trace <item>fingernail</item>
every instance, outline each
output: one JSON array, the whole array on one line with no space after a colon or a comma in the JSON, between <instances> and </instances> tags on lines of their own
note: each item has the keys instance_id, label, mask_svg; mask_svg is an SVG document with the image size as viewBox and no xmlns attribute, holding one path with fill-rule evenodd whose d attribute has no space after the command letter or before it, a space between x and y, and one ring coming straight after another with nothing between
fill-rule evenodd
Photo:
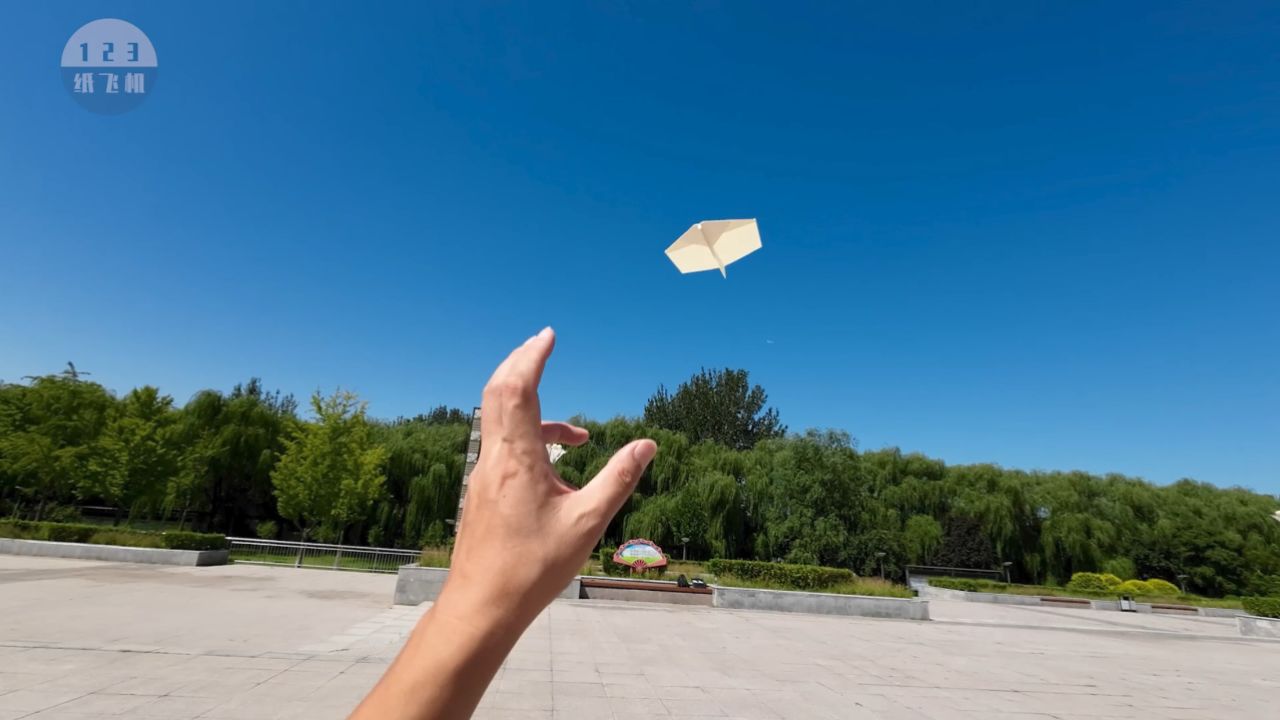
<instances>
[{"instance_id":1,"label":"fingernail","mask_svg":"<svg viewBox=\"0 0 1280 720\"><path fill-rule=\"evenodd\" d=\"M656 443L650 440L644 440L633 447L633 456L635 460L643 466L647 466L653 459L657 451L657 447Z\"/></svg>"},{"instance_id":2,"label":"fingernail","mask_svg":"<svg viewBox=\"0 0 1280 720\"><path fill-rule=\"evenodd\" d=\"M553 331L551 327L547 326L542 329L537 335L538 338L544 338L550 335Z\"/></svg>"}]
</instances>

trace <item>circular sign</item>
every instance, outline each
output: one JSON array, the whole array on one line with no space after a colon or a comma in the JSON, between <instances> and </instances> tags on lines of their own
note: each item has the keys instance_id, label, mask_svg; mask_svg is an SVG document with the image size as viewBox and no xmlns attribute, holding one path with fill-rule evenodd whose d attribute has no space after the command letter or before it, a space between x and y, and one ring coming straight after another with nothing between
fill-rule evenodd
<instances>
[{"instance_id":1,"label":"circular sign","mask_svg":"<svg viewBox=\"0 0 1280 720\"><path fill-rule=\"evenodd\" d=\"M158 71L157 55L148 37L136 26L121 19L107 18L91 21L75 31L64 47L61 58L61 73L64 86L79 105L92 112L111 115L127 112L139 106L154 89Z\"/></svg>"}]
</instances>

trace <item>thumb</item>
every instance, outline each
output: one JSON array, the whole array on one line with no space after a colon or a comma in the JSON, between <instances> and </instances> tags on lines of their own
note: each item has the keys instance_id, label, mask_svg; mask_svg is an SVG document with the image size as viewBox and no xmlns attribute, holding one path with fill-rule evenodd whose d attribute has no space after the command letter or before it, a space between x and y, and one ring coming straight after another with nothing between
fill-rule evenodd
<instances>
[{"instance_id":1,"label":"thumb","mask_svg":"<svg viewBox=\"0 0 1280 720\"><path fill-rule=\"evenodd\" d=\"M573 502L578 505L577 509L580 516L601 527L605 526L631 494L643 473L657 452L657 445L653 440L635 440L617 451L602 470L585 486L573 496Z\"/></svg>"}]
</instances>

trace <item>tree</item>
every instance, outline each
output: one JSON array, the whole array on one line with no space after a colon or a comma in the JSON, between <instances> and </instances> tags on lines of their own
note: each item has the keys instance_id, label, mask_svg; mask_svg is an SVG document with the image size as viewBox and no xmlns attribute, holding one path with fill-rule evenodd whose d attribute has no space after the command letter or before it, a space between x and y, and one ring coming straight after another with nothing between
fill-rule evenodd
<instances>
[{"instance_id":1,"label":"tree","mask_svg":"<svg viewBox=\"0 0 1280 720\"><path fill-rule=\"evenodd\" d=\"M682 433L694 442L713 441L736 450L749 449L762 440L784 436L787 428L781 423L776 409L766 408L767 395L760 385L750 385L747 371L727 369L716 371L703 369L680 386L672 395L661 385L645 406L644 420L647 424Z\"/></svg>"},{"instance_id":2,"label":"tree","mask_svg":"<svg viewBox=\"0 0 1280 720\"><path fill-rule=\"evenodd\" d=\"M368 515L372 503L382 495L385 478L380 469L386 458L386 449L374 443L365 407L353 393L339 390L327 398L316 392L310 401L316 421L300 426L295 435L285 441L286 450L271 475L281 516L294 522L302 532L304 540L317 531L325 537L342 538L349 524Z\"/></svg>"},{"instance_id":3,"label":"tree","mask_svg":"<svg viewBox=\"0 0 1280 720\"><path fill-rule=\"evenodd\" d=\"M180 511L184 520L188 510L207 511L206 529L230 533L253 531L253 522L270 513L275 504L270 475L284 448L284 438L296 424L296 403L292 397L265 391L260 381L255 378L242 385L236 385L228 396L213 390L200 391L184 408L176 432L185 449L181 457L181 469L170 484L166 507Z\"/></svg>"},{"instance_id":4,"label":"tree","mask_svg":"<svg viewBox=\"0 0 1280 720\"><path fill-rule=\"evenodd\" d=\"M25 501L35 504L34 518L41 519L48 504L69 503L77 497L78 483L92 471L93 464L102 462L103 451L102 436L117 402L101 385L79 379L79 375L70 370L62 374L33 377L29 386L16 391L6 385L3 422L7 430L0 438L0 473L9 477L20 502Z\"/></svg>"},{"instance_id":5,"label":"tree","mask_svg":"<svg viewBox=\"0 0 1280 720\"><path fill-rule=\"evenodd\" d=\"M969 517L959 516L951 519L938 552L937 562L940 566L960 568L981 569L991 569L995 562L995 556L991 541L977 520Z\"/></svg>"},{"instance_id":6,"label":"tree","mask_svg":"<svg viewBox=\"0 0 1280 720\"><path fill-rule=\"evenodd\" d=\"M99 447L77 487L82 499L95 499L116 507L116 523L127 512L131 515L140 512L151 514L162 508L166 489L179 469L179 457L172 431L176 421L171 398L160 394L155 387L145 386L132 390L121 400L101 436Z\"/></svg>"},{"instance_id":7,"label":"tree","mask_svg":"<svg viewBox=\"0 0 1280 720\"><path fill-rule=\"evenodd\" d=\"M427 413L419 415L413 418L413 422L422 422L428 425L445 425L462 423L470 424L470 414L458 408L449 407L444 405L440 405L435 407Z\"/></svg>"},{"instance_id":8,"label":"tree","mask_svg":"<svg viewBox=\"0 0 1280 720\"><path fill-rule=\"evenodd\" d=\"M913 515L906 522L903 537L908 561L913 564L929 565L933 563L933 559L942 542L943 532L941 524L933 517L926 515Z\"/></svg>"}]
</instances>

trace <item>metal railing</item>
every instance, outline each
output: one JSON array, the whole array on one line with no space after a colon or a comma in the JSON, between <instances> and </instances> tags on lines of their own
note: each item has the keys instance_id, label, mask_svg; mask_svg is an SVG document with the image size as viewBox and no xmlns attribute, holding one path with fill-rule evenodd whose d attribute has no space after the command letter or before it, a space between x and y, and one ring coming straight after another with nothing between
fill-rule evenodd
<instances>
[{"instance_id":1,"label":"metal railing","mask_svg":"<svg viewBox=\"0 0 1280 720\"><path fill-rule=\"evenodd\" d=\"M908 585L914 587L918 584L924 584L927 577L946 577L980 579L990 580L999 582L1005 579L1001 570L991 570L970 568L906 565L905 570Z\"/></svg>"},{"instance_id":2,"label":"metal railing","mask_svg":"<svg viewBox=\"0 0 1280 720\"><path fill-rule=\"evenodd\" d=\"M240 563L365 572L395 573L400 566L417 562L420 555L419 550L353 546L306 542L267 540L229 536L230 558L233 562Z\"/></svg>"}]
</instances>

